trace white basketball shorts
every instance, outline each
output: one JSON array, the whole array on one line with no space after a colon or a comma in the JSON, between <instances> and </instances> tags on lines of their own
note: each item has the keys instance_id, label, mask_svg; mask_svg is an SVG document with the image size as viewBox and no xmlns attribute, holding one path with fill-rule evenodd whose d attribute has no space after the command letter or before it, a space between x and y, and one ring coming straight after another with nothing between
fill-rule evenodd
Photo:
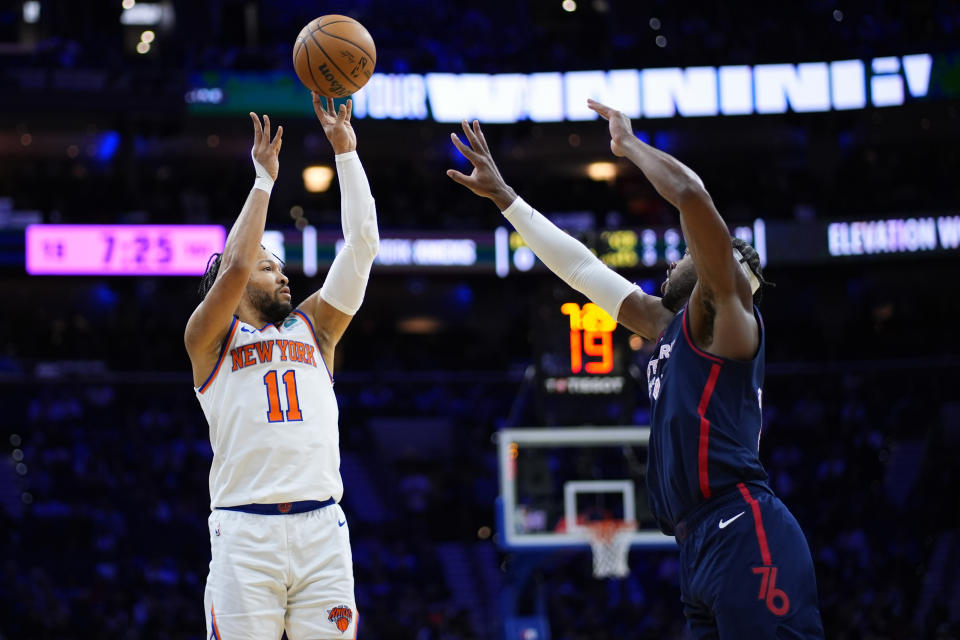
<instances>
[{"instance_id":1,"label":"white basketball shorts","mask_svg":"<svg viewBox=\"0 0 960 640\"><path fill-rule=\"evenodd\" d=\"M280 639L285 629L289 640L316 639L356 639L358 616L355 604L352 556L346 519L339 505L334 505L299 514L261 515L225 510L214 510L208 519L212 556L205 592L206 639L211 640L255 640Z\"/></svg>"}]
</instances>

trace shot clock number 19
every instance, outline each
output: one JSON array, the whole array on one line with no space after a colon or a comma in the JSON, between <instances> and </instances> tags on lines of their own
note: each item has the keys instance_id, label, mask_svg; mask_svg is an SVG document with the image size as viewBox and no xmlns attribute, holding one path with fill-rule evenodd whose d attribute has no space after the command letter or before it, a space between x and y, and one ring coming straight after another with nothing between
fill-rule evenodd
<instances>
[{"instance_id":1,"label":"shot clock number 19","mask_svg":"<svg viewBox=\"0 0 960 640\"><path fill-rule=\"evenodd\" d=\"M617 326L616 321L603 309L592 303L586 303L582 307L573 301L561 305L561 313L569 317L570 325L570 368L572 375L584 371L589 374L608 374L614 369L613 332ZM584 355L600 359L584 362Z\"/></svg>"}]
</instances>

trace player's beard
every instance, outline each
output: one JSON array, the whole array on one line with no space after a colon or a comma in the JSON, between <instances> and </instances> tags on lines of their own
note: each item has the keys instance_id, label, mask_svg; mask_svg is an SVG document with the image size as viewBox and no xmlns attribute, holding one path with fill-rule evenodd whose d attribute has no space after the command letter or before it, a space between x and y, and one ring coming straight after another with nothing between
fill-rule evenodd
<instances>
[{"instance_id":1,"label":"player's beard","mask_svg":"<svg viewBox=\"0 0 960 640\"><path fill-rule=\"evenodd\" d=\"M251 288L249 292L251 303L271 324L277 324L281 322L293 311L293 307L290 302L281 300L279 290L272 296L261 290L257 290Z\"/></svg>"},{"instance_id":2,"label":"player's beard","mask_svg":"<svg viewBox=\"0 0 960 640\"><path fill-rule=\"evenodd\" d=\"M697 281L697 275L695 270L692 269L688 271L679 273L675 270L671 276L661 299L662 305L673 313L678 313L689 298Z\"/></svg>"}]
</instances>

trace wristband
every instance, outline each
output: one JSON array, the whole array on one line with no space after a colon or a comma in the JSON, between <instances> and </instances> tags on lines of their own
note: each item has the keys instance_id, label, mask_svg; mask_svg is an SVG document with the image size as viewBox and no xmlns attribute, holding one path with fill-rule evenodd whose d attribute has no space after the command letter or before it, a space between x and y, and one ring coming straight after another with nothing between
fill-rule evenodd
<instances>
[{"instance_id":1,"label":"wristband","mask_svg":"<svg viewBox=\"0 0 960 640\"><path fill-rule=\"evenodd\" d=\"M274 184L274 180L261 163L257 161L252 148L251 151L251 157L254 166L256 177L253 188L263 190L269 195L271 192Z\"/></svg>"},{"instance_id":2,"label":"wristband","mask_svg":"<svg viewBox=\"0 0 960 640\"><path fill-rule=\"evenodd\" d=\"M268 177L262 177L258 176L255 180L253 187L255 189L259 189L266 192L269 195L271 192L274 184L274 180Z\"/></svg>"}]
</instances>

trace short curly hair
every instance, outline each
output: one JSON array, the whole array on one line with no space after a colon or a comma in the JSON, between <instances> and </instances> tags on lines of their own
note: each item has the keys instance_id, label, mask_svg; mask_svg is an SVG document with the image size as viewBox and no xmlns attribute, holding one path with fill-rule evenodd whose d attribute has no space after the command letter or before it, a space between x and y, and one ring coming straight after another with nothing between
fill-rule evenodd
<instances>
[{"instance_id":1,"label":"short curly hair","mask_svg":"<svg viewBox=\"0 0 960 640\"><path fill-rule=\"evenodd\" d=\"M216 281L217 277L222 261L223 253L213 253L208 260L205 271L201 279L198 290L201 300L205 298ZM277 254L272 254L280 264L281 268L285 267L285 263ZM265 246L261 244L261 249L268 250Z\"/></svg>"}]
</instances>

